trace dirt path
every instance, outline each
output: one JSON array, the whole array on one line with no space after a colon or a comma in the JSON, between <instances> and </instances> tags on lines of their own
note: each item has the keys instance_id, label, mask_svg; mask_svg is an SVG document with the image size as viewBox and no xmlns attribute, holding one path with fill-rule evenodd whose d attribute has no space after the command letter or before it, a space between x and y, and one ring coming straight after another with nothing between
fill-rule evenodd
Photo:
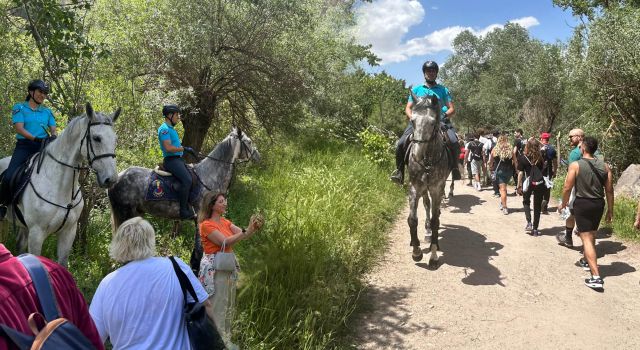
<instances>
[{"instance_id":1,"label":"dirt path","mask_svg":"<svg viewBox=\"0 0 640 350\"><path fill-rule=\"evenodd\" d=\"M498 210L498 199L492 197L493 190L486 188L478 192L458 181L455 195L442 211L441 250L440 266L434 271L427 269L427 246L424 242L424 210L419 210L419 232L425 256L421 263L412 262L407 222L408 208L401 213L390 234L391 247L381 255L383 261L378 269L368 277L369 288L364 296L366 306L353 325L355 336L353 343L359 349L585 349L640 349L640 265L640 247L605 236L597 242L600 270L605 280L605 292L597 293L582 283L589 274L574 264L580 256L579 252L557 245L554 235L565 227L558 214L542 215L540 226L542 237L533 237L524 233L525 220L520 197L507 197L511 213L505 216ZM574 237L574 244L579 245L580 238Z\"/></svg>"}]
</instances>

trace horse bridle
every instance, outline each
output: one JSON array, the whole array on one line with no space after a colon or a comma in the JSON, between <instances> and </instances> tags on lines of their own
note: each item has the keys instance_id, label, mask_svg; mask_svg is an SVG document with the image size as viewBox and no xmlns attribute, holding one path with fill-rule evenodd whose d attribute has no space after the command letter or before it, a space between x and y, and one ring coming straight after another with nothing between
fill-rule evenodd
<instances>
[{"instance_id":1,"label":"horse bridle","mask_svg":"<svg viewBox=\"0 0 640 350\"><path fill-rule=\"evenodd\" d=\"M244 163L250 161L256 151L256 149L255 148L251 149L245 142L242 138L236 134L235 134L231 137L239 139L241 144L242 150L246 150L248 155L247 159L243 160L238 160L231 162L225 160L210 156L206 154L201 153L197 154L201 157L210 159L216 161L228 164ZM227 142L231 142L230 138Z\"/></svg>"},{"instance_id":2,"label":"horse bridle","mask_svg":"<svg viewBox=\"0 0 640 350\"><path fill-rule=\"evenodd\" d=\"M437 118L431 135L432 137L431 139L427 140L422 140L413 138L411 141L413 143L426 143L430 142L437 133L440 121L439 120L438 105L430 105L425 107L425 108L429 109L433 109L438 114L438 118ZM411 122L413 125L414 133L416 129L414 121L412 119Z\"/></svg>"},{"instance_id":3,"label":"horse bridle","mask_svg":"<svg viewBox=\"0 0 640 350\"><path fill-rule=\"evenodd\" d=\"M87 170L92 169L92 165L96 160L107 157L116 158L116 154L112 153L107 153L96 155L93 145L91 141L91 130L90 132L92 126L104 125L113 126L113 123L109 121L105 121L101 122L89 122L86 129L85 134L82 139L80 143L80 148L81 150L86 139L87 161L90 166L71 165L61 161L56 158L47 150L47 155L49 155L53 160L62 165L71 168L75 170ZM93 158L91 157L93 154Z\"/></svg>"}]
</instances>

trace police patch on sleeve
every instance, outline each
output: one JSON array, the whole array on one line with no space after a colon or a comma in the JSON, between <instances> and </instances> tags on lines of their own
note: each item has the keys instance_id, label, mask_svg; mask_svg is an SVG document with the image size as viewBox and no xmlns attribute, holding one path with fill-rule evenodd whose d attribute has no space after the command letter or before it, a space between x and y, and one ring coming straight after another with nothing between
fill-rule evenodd
<instances>
[{"instance_id":1,"label":"police patch on sleeve","mask_svg":"<svg viewBox=\"0 0 640 350\"><path fill-rule=\"evenodd\" d=\"M21 108L19 107L14 107L12 111L12 115L14 115L21 111Z\"/></svg>"},{"instance_id":2,"label":"police patch on sleeve","mask_svg":"<svg viewBox=\"0 0 640 350\"><path fill-rule=\"evenodd\" d=\"M164 135L168 134L168 130L165 129L161 131L161 134Z\"/></svg>"}]
</instances>

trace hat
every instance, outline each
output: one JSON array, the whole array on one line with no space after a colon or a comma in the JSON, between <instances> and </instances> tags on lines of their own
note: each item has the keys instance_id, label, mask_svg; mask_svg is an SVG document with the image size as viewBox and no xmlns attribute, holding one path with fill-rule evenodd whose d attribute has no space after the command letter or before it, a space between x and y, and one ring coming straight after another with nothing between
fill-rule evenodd
<instances>
[{"instance_id":1,"label":"hat","mask_svg":"<svg viewBox=\"0 0 640 350\"><path fill-rule=\"evenodd\" d=\"M541 132L540 138L543 139L548 139L546 140L550 139L550 134L545 132L543 132L542 134Z\"/></svg>"}]
</instances>

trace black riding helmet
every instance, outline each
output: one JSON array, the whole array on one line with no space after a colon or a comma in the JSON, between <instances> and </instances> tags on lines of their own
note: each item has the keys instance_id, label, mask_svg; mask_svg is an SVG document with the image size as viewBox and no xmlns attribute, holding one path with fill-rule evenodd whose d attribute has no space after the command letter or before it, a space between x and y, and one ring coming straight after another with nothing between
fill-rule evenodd
<instances>
[{"instance_id":1,"label":"black riding helmet","mask_svg":"<svg viewBox=\"0 0 640 350\"><path fill-rule=\"evenodd\" d=\"M174 113L181 113L181 108L176 105L171 104L167 105L164 105L162 110L162 114L166 117L171 114Z\"/></svg>"},{"instance_id":2,"label":"black riding helmet","mask_svg":"<svg viewBox=\"0 0 640 350\"><path fill-rule=\"evenodd\" d=\"M439 71L439 67L435 61L427 61L423 64L422 69L423 73L426 73L427 69L435 69L437 73Z\"/></svg>"},{"instance_id":3,"label":"black riding helmet","mask_svg":"<svg viewBox=\"0 0 640 350\"><path fill-rule=\"evenodd\" d=\"M29 101L30 100L32 95L31 92L36 90L40 90L41 91L45 94L49 94L49 86L42 80L37 79L31 81L28 86L28 94L25 99L25 101ZM35 102L38 104L40 103Z\"/></svg>"},{"instance_id":4,"label":"black riding helmet","mask_svg":"<svg viewBox=\"0 0 640 350\"><path fill-rule=\"evenodd\" d=\"M28 86L28 91L40 90L41 91L46 94L50 93L49 92L49 86L42 80L37 79L31 81Z\"/></svg>"}]
</instances>

